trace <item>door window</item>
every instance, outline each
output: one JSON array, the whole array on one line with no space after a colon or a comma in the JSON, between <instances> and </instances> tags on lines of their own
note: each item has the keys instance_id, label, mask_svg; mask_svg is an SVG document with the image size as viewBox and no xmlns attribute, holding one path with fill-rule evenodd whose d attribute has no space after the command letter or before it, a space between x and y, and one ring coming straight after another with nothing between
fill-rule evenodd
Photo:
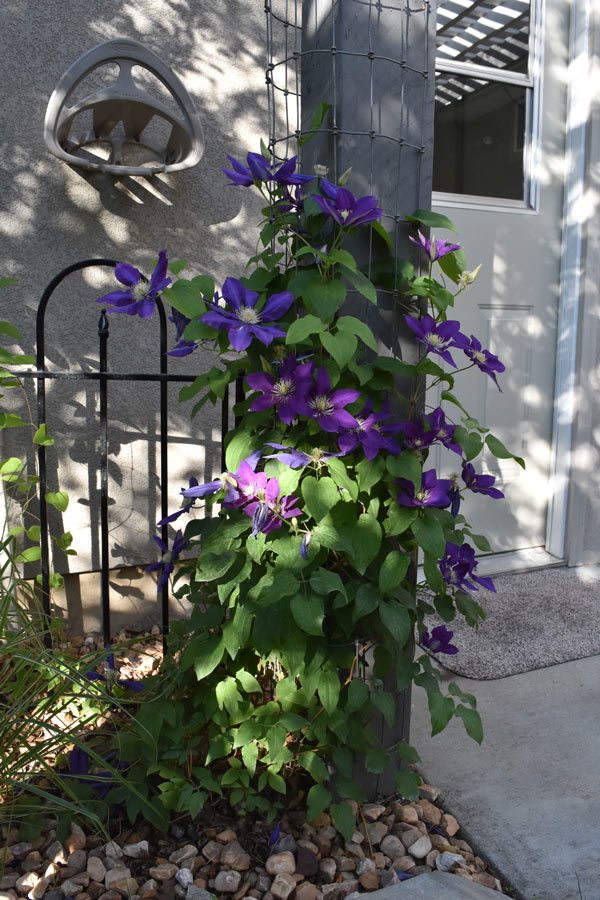
<instances>
[{"instance_id":1,"label":"door window","mask_svg":"<svg viewBox=\"0 0 600 900\"><path fill-rule=\"evenodd\" d=\"M536 117L537 87L532 62L535 48L532 39L532 0L440 0L437 10L437 37L433 187L439 201L461 198L510 205L535 205L535 187L531 175Z\"/></svg>"}]
</instances>

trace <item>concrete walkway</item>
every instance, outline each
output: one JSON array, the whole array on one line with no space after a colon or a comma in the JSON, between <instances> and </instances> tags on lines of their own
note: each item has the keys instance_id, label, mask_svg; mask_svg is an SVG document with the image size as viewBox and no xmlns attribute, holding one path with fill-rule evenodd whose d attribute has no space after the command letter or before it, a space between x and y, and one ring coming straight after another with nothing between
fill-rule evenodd
<instances>
[{"instance_id":1,"label":"concrete walkway","mask_svg":"<svg viewBox=\"0 0 600 900\"><path fill-rule=\"evenodd\" d=\"M600 655L498 680L481 682L448 676L476 695L486 734L481 748L467 736L461 722L454 719L443 733L431 739L426 697L421 688L414 690L411 741L421 755L423 772L429 782L441 789L441 799L461 823L468 837L526 900L598 900L600 896Z\"/></svg>"}]
</instances>

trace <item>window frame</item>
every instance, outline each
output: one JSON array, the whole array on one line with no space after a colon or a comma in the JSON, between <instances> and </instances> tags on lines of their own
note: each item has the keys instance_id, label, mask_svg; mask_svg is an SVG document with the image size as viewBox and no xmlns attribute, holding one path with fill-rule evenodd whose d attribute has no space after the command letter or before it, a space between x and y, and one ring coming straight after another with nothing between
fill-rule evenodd
<instances>
[{"instance_id":1,"label":"window frame","mask_svg":"<svg viewBox=\"0 0 600 900\"><path fill-rule=\"evenodd\" d=\"M435 56L435 71L466 76L494 83L504 83L524 87L526 101L523 157L524 199L520 201L506 198L432 191L432 204L446 207L525 213L539 213L540 193L539 167L542 121L543 24L546 0L530 0L530 28L527 72L521 73L473 63ZM502 0L497 1L501 6Z\"/></svg>"}]
</instances>

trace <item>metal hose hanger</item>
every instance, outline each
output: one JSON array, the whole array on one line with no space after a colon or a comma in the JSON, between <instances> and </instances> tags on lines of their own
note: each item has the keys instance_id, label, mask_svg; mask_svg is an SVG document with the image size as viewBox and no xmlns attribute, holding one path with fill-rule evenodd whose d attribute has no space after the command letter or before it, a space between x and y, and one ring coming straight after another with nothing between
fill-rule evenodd
<instances>
[{"instance_id":1,"label":"metal hose hanger","mask_svg":"<svg viewBox=\"0 0 600 900\"><path fill-rule=\"evenodd\" d=\"M44 140L50 152L70 165L114 175L149 175L181 171L197 164L204 152L204 139L199 117L193 102L181 80L157 55L135 40L120 38L99 45L89 50L73 63L61 78L48 103L44 125ZM94 90L82 99L74 100L73 95L82 81L96 70L111 64L118 65L118 73L112 84ZM169 104L154 96L135 82L132 73L133 67L139 67L159 80L174 102ZM98 155L98 149L108 157Z\"/></svg>"}]
</instances>

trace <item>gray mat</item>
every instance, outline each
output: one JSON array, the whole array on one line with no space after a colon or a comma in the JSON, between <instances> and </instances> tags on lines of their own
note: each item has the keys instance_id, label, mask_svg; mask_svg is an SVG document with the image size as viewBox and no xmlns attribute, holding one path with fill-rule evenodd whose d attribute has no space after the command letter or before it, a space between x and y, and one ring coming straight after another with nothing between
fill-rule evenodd
<instances>
[{"instance_id":1,"label":"gray mat","mask_svg":"<svg viewBox=\"0 0 600 900\"><path fill-rule=\"evenodd\" d=\"M477 680L493 680L577 659L600 654L600 567L585 567L572 568L550 568L519 574L496 576L494 580L497 590L496 594L481 589L475 597L486 610L488 616L476 632L459 617L446 626L454 632L453 642L461 651L453 656L438 654L435 659L453 673ZM430 621L429 626L441 623Z\"/></svg>"}]
</instances>

